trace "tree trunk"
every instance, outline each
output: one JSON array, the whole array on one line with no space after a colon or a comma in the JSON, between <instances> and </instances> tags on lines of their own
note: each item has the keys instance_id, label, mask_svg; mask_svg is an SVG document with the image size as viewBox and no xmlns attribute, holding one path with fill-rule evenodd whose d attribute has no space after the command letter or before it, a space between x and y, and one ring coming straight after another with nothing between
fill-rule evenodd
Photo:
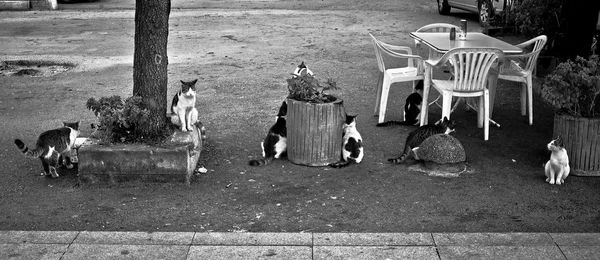
<instances>
[{"instance_id":1,"label":"tree trunk","mask_svg":"<svg viewBox=\"0 0 600 260\"><path fill-rule=\"evenodd\" d=\"M133 76L134 80L133 95L142 97L144 105L151 111L151 122L146 126L151 129L141 129L142 131L151 135L163 132L166 126L167 96L167 70L168 60L167 51L168 29L168 23L171 5L170 0L136 0L135 23L134 56L134 71Z\"/></svg>"}]
</instances>

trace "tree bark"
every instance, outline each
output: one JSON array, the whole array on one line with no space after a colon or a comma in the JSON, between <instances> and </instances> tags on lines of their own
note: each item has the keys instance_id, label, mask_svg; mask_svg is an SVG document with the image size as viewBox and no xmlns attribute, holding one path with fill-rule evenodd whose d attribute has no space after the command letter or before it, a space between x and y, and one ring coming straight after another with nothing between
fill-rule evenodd
<instances>
[{"instance_id":1,"label":"tree bark","mask_svg":"<svg viewBox=\"0 0 600 260\"><path fill-rule=\"evenodd\" d=\"M150 134L163 132L166 126L167 96L167 72L168 58L167 54L168 26L171 4L170 0L136 0L134 50L133 95L142 97L144 105L151 111L151 122L146 126L151 129L142 129L143 132Z\"/></svg>"}]
</instances>

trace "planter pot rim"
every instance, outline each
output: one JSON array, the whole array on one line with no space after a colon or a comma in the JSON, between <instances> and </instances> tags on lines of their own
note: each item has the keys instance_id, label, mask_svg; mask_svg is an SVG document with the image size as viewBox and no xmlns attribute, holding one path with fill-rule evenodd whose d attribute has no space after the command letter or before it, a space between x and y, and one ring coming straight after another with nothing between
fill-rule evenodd
<instances>
[{"instance_id":1,"label":"planter pot rim","mask_svg":"<svg viewBox=\"0 0 600 260\"><path fill-rule=\"evenodd\" d=\"M340 98L336 97L336 100L332 101L333 102L328 102L318 103L306 101L302 101L290 98L286 98L286 100L296 102L311 104L317 105L328 104L336 104L341 103L344 101Z\"/></svg>"}]
</instances>

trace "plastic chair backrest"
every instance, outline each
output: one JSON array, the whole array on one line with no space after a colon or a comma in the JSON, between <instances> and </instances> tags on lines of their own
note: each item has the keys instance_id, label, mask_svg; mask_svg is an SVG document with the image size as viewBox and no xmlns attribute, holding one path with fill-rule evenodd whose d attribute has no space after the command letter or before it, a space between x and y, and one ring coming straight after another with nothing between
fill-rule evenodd
<instances>
[{"instance_id":1,"label":"plastic chair backrest","mask_svg":"<svg viewBox=\"0 0 600 260\"><path fill-rule=\"evenodd\" d=\"M537 59L546 42L547 42L547 37L544 35L540 35L530 40L525 42L518 45L517 46L521 47L525 47L533 44L533 48L529 54L528 53L529 57L527 61L526 65L524 69L531 72L534 69L537 62Z\"/></svg>"},{"instance_id":2,"label":"plastic chair backrest","mask_svg":"<svg viewBox=\"0 0 600 260\"><path fill-rule=\"evenodd\" d=\"M375 51L378 64L378 67L381 72L385 72L385 64L384 60L383 55L384 54L391 57L407 59L407 67L414 67L413 58L405 57L403 53L399 53L398 51L406 52L406 55L412 55L412 51L411 51L410 47L400 46L396 46L385 43L377 39L370 33L369 34L373 43Z\"/></svg>"},{"instance_id":3,"label":"plastic chair backrest","mask_svg":"<svg viewBox=\"0 0 600 260\"><path fill-rule=\"evenodd\" d=\"M498 61L503 58L504 54L500 49L492 48L455 48L443 55L438 64L442 64L449 62L454 70L453 91L466 92L482 91L486 86L489 71L492 66L497 66Z\"/></svg>"},{"instance_id":4,"label":"plastic chair backrest","mask_svg":"<svg viewBox=\"0 0 600 260\"><path fill-rule=\"evenodd\" d=\"M379 42L370 32L369 35L371 37L374 48L374 49L376 56L378 67L381 73L385 71L385 65L383 61L383 58L380 51Z\"/></svg>"},{"instance_id":5,"label":"plastic chair backrest","mask_svg":"<svg viewBox=\"0 0 600 260\"><path fill-rule=\"evenodd\" d=\"M418 29L416 32L450 32L451 28L453 28L458 29L459 27L455 25L446 23L436 23L432 24L426 25Z\"/></svg>"}]
</instances>

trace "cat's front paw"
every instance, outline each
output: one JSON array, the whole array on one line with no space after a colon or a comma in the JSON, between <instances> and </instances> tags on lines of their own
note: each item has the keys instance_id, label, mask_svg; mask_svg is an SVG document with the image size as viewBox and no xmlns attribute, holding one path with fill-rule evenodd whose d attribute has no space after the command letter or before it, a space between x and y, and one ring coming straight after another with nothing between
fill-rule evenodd
<instances>
[{"instance_id":1,"label":"cat's front paw","mask_svg":"<svg viewBox=\"0 0 600 260\"><path fill-rule=\"evenodd\" d=\"M551 184L555 184L555 180L553 179L551 179L549 183Z\"/></svg>"},{"instance_id":2,"label":"cat's front paw","mask_svg":"<svg viewBox=\"0 0 600 260\"><path fill-rule=\"evenodd\" d=\"M181 129L182 132L187 132L188 131L187 128L183 127Z\"/></svg>"}]
</instances>

